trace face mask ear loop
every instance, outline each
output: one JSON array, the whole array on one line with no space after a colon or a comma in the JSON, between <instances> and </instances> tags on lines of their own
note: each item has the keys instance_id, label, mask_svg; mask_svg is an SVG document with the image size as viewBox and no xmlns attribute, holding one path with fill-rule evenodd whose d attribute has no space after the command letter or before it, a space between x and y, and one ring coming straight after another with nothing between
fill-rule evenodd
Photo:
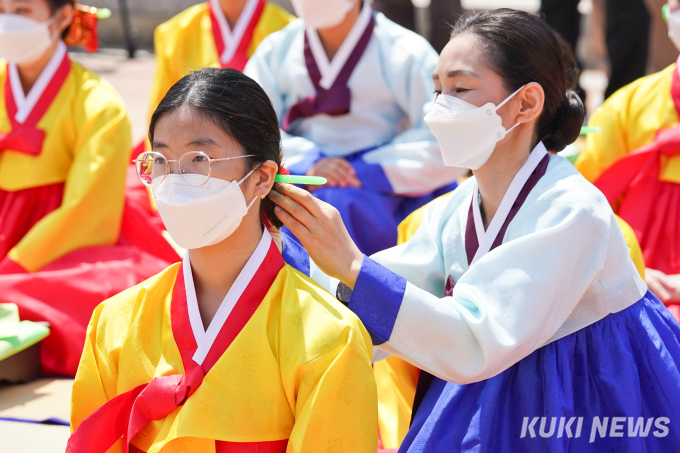
<instances>
[{"instance_id":1,"label":"face mask ear loop","mask_svg":"<svg viewBox=\"0 0 680 453\"><path fill-rule=\"evenodd\" d=\"M255 171L261 168L262 164L261 164L254 168L240 180L238 182L239 185L244 181Z\"/></svg>"},{"instance_id":2,"label":"face mask ear loop","mask_svg":"<svg viewBox=\"0 0 680 453\"><path fill-rule=\"evenodd\" d=\"M56 18L56 17L59 12L63 7L62 7L58 9L54 12L54 13L46 22L46 26L49 32L49 27L55 22ZM60 33L58 29L54 32L54 36L51 35L50 38L53 41L59 37Z\"/></svg>"},{"instance_id":3,"label":"face mask ear loop","mask_svg":"<svg viewBox=\"0 0 680 453\"><path fill-rule=\"evenodd\" d=\"M509 133L518 126L520 125L520 123L516 123L515 125L510 128L506 130L505 134L507 135Z\"/></svg>"},{"instance_id":4,"label":"face mask ear loop","mask_svg":"<svg viewBox=\"0 0 680 453\"><path fill-rule=\"evenodd\" d=\"M255 202L258 198L258 196L255 196L251 202L247 205L247 210L251 209L250 208Z\"/></svg>"},{"instance_id":5,"label":"face mask ear loop","mask_svg":"<svg viewBox=\"0 0 680 453\"><path fill-rule=\"evenodd\" d=\"M526 85L524 85L522 86L509 96L497 106L496 105L495 112L508 102L523 89Z\"/></svg>"},{"instance_id":6,"label":"face mask ear loop","mask_svg":"<svg viewBox=\"0 0 680 453\"><path fill-rule=\"evenodd\" d=\"M254 168L238 182L239 185L244 181L255 171L259 169L262 165L263 164L261 164ZM253 205L258 198L258 196L255 196L251 202L247 205L247 210L249 210L252 205Z\"/></svg>"}]
</instances>

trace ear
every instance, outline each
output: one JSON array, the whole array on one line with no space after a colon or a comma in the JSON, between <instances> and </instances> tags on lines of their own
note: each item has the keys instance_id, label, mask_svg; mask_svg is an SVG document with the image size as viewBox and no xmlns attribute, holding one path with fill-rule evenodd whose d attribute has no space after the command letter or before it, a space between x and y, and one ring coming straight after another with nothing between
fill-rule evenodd
<instances>
[{"instance_id":1,"label":"ear","mask_svg":"<svg viewBox=\"0 0 680 453\"><path fill-rule=\"evenodd\" d=\"M515 123L529 123L538 119L538 118L542 112L545 99L545 94L543 88L538 83L532 82L523 87L517 95L517 99L520 103L516 118Z\"/></svg>"},{"instance_id":2,"label":"ear","mask_svg":"<svg viewBox=\"0 0 680 453\"><path fill-rule=\"evenodd\" d=\"M74 13L74 9L69 3L63 6L56 12L52 26L54 30L58 31L60 35L72 24Z\"/></svg>"},{"instance_id":3,"label":"ear","mask_svg":"<svg viewBox=\"0 0 680 453\"><path fill-rule=\"evenodd\" d=\"M265 196L270 192L273 185L275 177L278 171L278 165L273 161L269 160L264 162L256 172L256 175L253 175L253 180L256 181L254 188L254 194L259 197Z\"/></svg>"}]
</instances>

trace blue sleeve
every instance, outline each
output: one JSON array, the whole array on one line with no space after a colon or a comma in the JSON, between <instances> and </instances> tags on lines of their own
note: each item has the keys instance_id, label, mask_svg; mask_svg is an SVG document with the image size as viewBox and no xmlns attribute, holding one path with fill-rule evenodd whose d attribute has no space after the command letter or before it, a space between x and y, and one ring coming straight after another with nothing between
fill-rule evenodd
<instances>
[{"instance_id":1,"label":"blue sleeve","mask_svg":"<svg viewBox=\"0 0 680 453\"><path fill-rule=\"evenodd\" d=\"M304 274L310 277L310 259L308 254L301 244L292 236L282 231L281 234L283 238L283 250L282 255L284 262Z\"/></svg>"},{"instance_id":2,"label":"blue sleeve","mask_svg":"<svg viewBox=\"0 0 680 453\"><path fill-rule=\"evenodd\" d=\"M386 175L382 165L378 164L368 163L360 158L350 162L354 169L357 177L364 188L375 191L390 194L394 193L394 190Z\"/></svg>"},{"instance_id":3,"label":"blue sleeve","mask_svg":"<svg viewBox=\"0 0 680 453\"><path fill-rule=\"evenodd\" d=\"M360 272L349 302L348 306L361 320L371 336L374 346L387 342L391 336L402 301L406 287L406 280L364 255Z\"/></svg>"}]
</instances>

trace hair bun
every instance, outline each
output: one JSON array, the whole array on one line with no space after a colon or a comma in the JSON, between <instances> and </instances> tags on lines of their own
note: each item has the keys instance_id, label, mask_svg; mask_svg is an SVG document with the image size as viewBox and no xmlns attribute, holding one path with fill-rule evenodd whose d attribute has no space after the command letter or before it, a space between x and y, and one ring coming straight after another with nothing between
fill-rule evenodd
<instances>
[{"instance_id":1,"label":"hair bun","mask_svg":"<svg viewBox=\"0 0 680 453\"><path fill-rule=\"evenodd\" d=\"M557 152L561 151L568 145L572 143L578 138L585 116L585 111L583 103L577 94L572 90L566 90L565 102L561 107L551 125L549 133L542 140L544 144L549 151Z\"/></svg>"}]
</instances>

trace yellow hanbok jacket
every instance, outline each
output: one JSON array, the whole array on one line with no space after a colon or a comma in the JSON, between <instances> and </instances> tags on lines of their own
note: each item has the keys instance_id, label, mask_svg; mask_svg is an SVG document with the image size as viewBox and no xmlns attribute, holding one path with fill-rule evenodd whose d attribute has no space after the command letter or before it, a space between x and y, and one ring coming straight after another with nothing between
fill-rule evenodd
<instances>
[{"instance_id":1,"label":"yellow hanbok jacket","mask_svg":"<svg viewBox=\"0 0 680 453\"><path fill-rule=\"evenodd\" d=\"M46 132L41 152L37 155L31 155L10 149L0 150L0 191L15 192L60 183L64 183L62 205L38 221L8 253L8 257L29 271L35 271L72 251L90 246L113 245L118 240L124 203L124 185L131 141L130 123L122 99L108 83L92 72L71 60L70 72L44 115L37 124L38 128ZM13 129L6 108L0 108L0 134ZM8 82L8 64L0 60L0 86L5 87ZM6 107L5 90L0 90L0 104Z\"/></svg>"},{"instance_id":2,"label":"yellow hanbok jacket","mask_svg":"<svg viewBox=\"0 0 680 453\"><path fill-rule=\"evenodd\" d=\"M214 39L208 2L191 7L156 28L154 38L154 43L157 65L152 87L150 111L153 112L170 87L191 71L207 67L221 67L220 59L218 55ZM296 18L277 5L270 2L266 2L259 21L256 25L246 53L249 58L263 39L268 35L283 28Z\"/></svg>"},{"instance_id":3,"label":"yellow hanbok jacket","mask_svg":"<svg viewBox=\"0 0 680 453\"><path fill-rule=\"evenodd\" d=\"M592 183L610 166L621 157L653 141L658 130L677 125L679 121L678 115L671 94L672 73L677 70L675 63L664 70L640 79L618 90L599 107L589 121L589 126L601 127L601 133L587 135L584 151L578 156L575 166ZM669 182L680 183L680 156L662 159L658 180Z\"/></svg>"},{"instance_id":4,"label":"yellow hanbok jacket","mask_svg":"<svg viewBox=\"0 0 680 453\"><path fill-rule=\"evenodd\" d=\"M370 358L372 350L370 337L356 316L310 279L287 265L283 265L259 306L240 332L207 373L198 390L165 418L148 424L130 443L148 453L181 451L201 453L215 451L215 440L233 442L258 442L288 439L286 452L322 453L367 453L377 451L377 411L376 390ZM171 318L174 285L178 279L179 265L173 265L163 272L99 305L92 316L80 365L73 387L71 425L73 431L92 413L111 399L159 376L184 374L183 362ZM120 440L108 451L121 452L122 444Z\"/></svg>"}]
</instances>

